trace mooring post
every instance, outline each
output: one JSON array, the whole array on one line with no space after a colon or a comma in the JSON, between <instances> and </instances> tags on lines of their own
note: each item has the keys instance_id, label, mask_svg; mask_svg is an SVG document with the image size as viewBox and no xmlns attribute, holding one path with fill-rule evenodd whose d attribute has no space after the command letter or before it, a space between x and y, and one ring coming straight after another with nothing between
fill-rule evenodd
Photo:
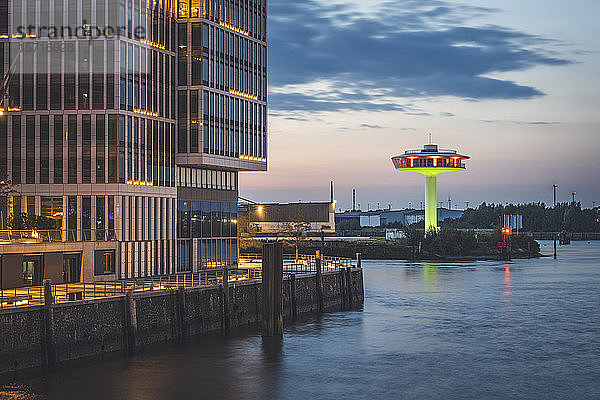
<instances>
[{"instance_id":1,"label":"mooring post","mask_svg":"<svg viewBox=\"0 0 600 400\"><path fill-rule=\"evenodd\" d=\"M128 355L134 355L135 353L136 342L137 320L136 302L135 301L133 291L126 291L125 300L126 322L126 348Z\"/></svg>"},{"instance_id":2,"label":"mooring post","mask_svg":"<svg viewBox=\"0 0 600 400\"><path fill-rule=\"evenodd\" d=\"M296 275L291 273L290 278L290 303L292 318L295 320L297 317L297 307L296 286Z\"/></svg>"},{"instance_id":3,"label":"mooring post","mask_svg":"<svg viewBox=\"0 0 600 400\"><path fill-rule=\"evenodd\" d=\"M279 241L274 243L267 243L263 245L262 266L262 291L263 296L262 319L262 336L266 337L283 336L283 320L282 315L283 303L282 299L283 269L282 244Z\"/></svg>"},{"instance_id":4,"label":"mooring post","mask_svg":"<svg viewBox=\"0 0 600 400\"><path fill-rule=\"evenodd\" d=\"M44 280L44 301L43 314L44 322L42 339L43 337L42 348L42 361L44 369L48 372L52 372L55 370L56 358L54 332L54 320L53 315L54 307L54 298L52 294L52 289L51 280Z\"/></svg>"},{"instance_id":5,"label":"mooring post","mask_svg":"<svg viewBox=\"0 0 600 400\"><path fill-rule=\"evenodd\" d=\"M347 301L348 307L350 310L353 306L353 300L352 295L353 297L352 290L352 272L351 268L346 268L345 271L346 279L345 279L347 287L346 291L348 296Z\"/></svg>"},{"instance_id":6,"label":"mooring post","mask_svg":"<svg viewBox=\"0 0 600 400\"><path fill-rule=\"evenodd\" d=\"M178 287L176 292L177 316L178 327L177 331L180 342L184 342L186 335L186 328L185 295L185 291L184 287Z\"/></svg>"},{"instance_id":7,"label":"mooring post","mask_svg":"<svg viewBox=\"0 0 600 400\"><path fill-rule=\"evenodd\" d=\"M315 260L316 268L316 291L318 306L318 310L321 314L324 310L323 289L322 272L321 263L321 259L318 253Z\"/></svg>"},{"instance_id":8,"label":"mooring post","mask_svg":"<svg viewBox=\"0 0 600 400\"><path fill-rule=\"evenodd\" d=\"M339 270L340 286L341 302L342 310L346 310L347 308L347 303L346 305L347 300L346 289L346 279L345 268L340 268Z\"/></svg>"},{"instance_id":9,"label":"mooring post","mask_svg":"<svg viewBox=\"0 0 600 400\"><path fill-rule=\"evenodd\" d=\"M229 270L225 267L223 270L222 286L223 304L223 332L227 334L230 330L230 315L229 308L230 310L229 303L230 298L229 295Z\"/></svg>"}]
</instances>

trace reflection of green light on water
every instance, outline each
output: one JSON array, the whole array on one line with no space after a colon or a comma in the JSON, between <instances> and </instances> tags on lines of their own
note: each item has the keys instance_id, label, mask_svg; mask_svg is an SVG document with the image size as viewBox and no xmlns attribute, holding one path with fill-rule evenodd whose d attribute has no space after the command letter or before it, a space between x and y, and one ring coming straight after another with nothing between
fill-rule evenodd
<instances>
[{"instance_id":1,"label":"reflection of green light on water","mask_svg":"<svg viewBox=\"0 0 600 400\"><path fill-rule=\"evenodd\" d=\"M438 273L436 264L428 262L425 262L423 268L423 277L425 282L428 283L427 288L430 290L436 289L438 278Z\"/></svg>"}]
</instances>

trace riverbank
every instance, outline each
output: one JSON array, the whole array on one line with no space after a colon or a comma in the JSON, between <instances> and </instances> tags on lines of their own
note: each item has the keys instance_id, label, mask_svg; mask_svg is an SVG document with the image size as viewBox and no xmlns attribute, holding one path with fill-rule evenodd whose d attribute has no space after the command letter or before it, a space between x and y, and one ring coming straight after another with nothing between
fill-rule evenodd
<instances>
[{"instance_id":1,"label":"riverbank","mask_svg":"<svg viewBox=\"0 0 600 400\"><path fill-rule=\"evenodd\" d=\"M95 300L56 304L49 307L42 306L0 311L0 378L12 379L20 370L39 374L53 365L59 366L83 359L100 360L107 354L116 353L131 354L138 348L161 342L184 341L189 337L215 332L221 332L258 324L261 319L262 285L260 281L230 283L227 298L220 286L140 293ZM323 273L320 285L315 274L285 277L283 284L283 317L289 318L317 312L321 301L326 312L361 306L364 299L363 275L362 268Z\"/></svg>"}]
</instances>

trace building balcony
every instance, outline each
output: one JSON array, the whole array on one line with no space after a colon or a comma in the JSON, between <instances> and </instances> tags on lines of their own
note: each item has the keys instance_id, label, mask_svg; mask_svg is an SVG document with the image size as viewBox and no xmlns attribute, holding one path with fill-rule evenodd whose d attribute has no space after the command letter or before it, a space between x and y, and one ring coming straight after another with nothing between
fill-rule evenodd
<instances>
[{"instance_id":1,"label":"building balcony","mask_svg":"<svg viewBox=\"0 0 600 400\"><path fill-rule=\"evenodd\" d=\"M95 230L84 229L80 231L82 235L78 236L77 230L0 230L0 245L19 244L34 244L60 242L73 242L92 241L92 236L95 232L95 241L112 241L116 240L115 234L114 230L101 229Z\"/></svg>"}]
</instances>

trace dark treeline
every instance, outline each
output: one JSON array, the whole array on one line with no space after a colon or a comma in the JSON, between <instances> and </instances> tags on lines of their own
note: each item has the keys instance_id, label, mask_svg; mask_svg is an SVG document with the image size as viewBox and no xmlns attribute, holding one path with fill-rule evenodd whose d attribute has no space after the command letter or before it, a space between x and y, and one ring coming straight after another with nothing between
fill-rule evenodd
<instances>
[{"instance_id":1,"label":"dark treeline","mask_svg":"<svg viewBox=\"0 0 600 400\"><path fill-rule=\"evenodd\" d=\"M460 228L475 229L496 229L502 225L503 214L518 214L523 215L523 231L534 232L557 232L561 231L574 232L600 232L600 213L598 208L590 209L581 209L581 203L561 203L553 207L548 207L543 203L535 203L512 205L490 204L484 203L475 209L467 209L459 220L453 221L445 221L444 225Z\"/></svg>"}]
</instances>

